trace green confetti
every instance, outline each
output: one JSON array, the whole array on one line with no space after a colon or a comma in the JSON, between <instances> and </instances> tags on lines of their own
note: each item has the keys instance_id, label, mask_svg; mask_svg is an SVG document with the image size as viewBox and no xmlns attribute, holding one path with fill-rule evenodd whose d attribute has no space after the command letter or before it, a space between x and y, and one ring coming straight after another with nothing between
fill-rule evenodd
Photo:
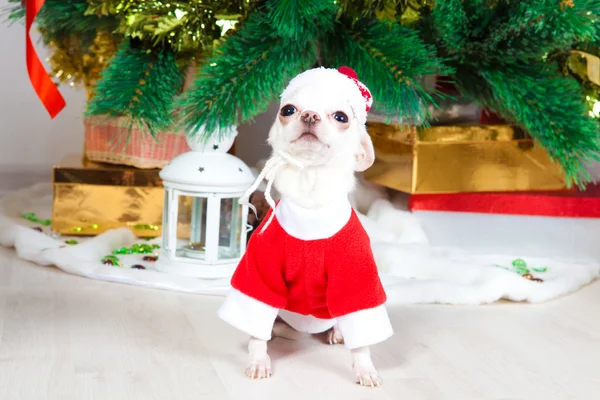
<instances>
[{"instance_id":1,"label":"green confetti","mask_svg":"<svg viewBox=\"0 0 600 400\"><path fill-rule=\"evenodd\" d=\"M523 259L516 259L512 261L510 268L497 264L493 264L493 266L499 268L516 273L522 276L527 276L532 274L526 263ZM532 267L531 270L535 272L542 273L547 271L547 267L542 266L540 267ZM531 276L532 280L540 279Z\"/></svg>"},{"instance_id":2,"label":"green confetti","mask_svg":"<svg viewBox=\"0 0 600 400\"><path fill-rule=\"evenodd\" d=\"M156 225L148 224L136 224L135 226L134 224L134 229L139 230L155 230L155 231L160 229L160 227Z\"/></svg>"},{"instance_id":3,"label":"green confetti","mask_svg":"<svg viewBox=\"0 0 600 400\"><path fill-rule=\"evenodd\" d=\"M121 266L121 264L119 258L113 255L108 255L110 256L106 256L101 260L103 264L117 266Z\"/></svg>"},{"instance_id":4,"label":"green confetti","mask_svg":"<svg viewBox=\"0 0 600 400\"><path fill-rule=\"evenodd\" d=\"M37 223L44 226L50 226L52 223L52 221L48 219L42 219L38 218L36 214L33 212L26 212L21 214L21 218L24 219L28 220L32 222Z\"/></svg>"},{"instance_id":5,"label":"green confetti","mask_svg":"<svg viewBox=\"0 0 600 400\"><path fill-rule=\"evenodd\" d=\"M21 214L21 218L31 220L34 218L35 218L35 213L31 212L26 212Z\"/></svg>"},{"instance_id":6,"label":"green confetti","mask_svg":"<svg viewBox=\"0 0 600 400\"><path fill-rule=\"evenodd\" d=\"M124 247L117 249L112 252L113 255L119 255L142 254L151 254L156 249L160 248L160 246L156 244L149 244L145 243L141 244L137 243L129 247Z\"/></svg>"},{"instance_id":7,"label":"green confetti","mask_svg":"<svg viewBox=\"0 0 600 400\"><path fill-rule=\"evenodd\" d=\"M71 240L65 240L65 243L70 245L74 245L78 244L78 241L76 240L69 239Z\"/></svg>"}]
</instances>

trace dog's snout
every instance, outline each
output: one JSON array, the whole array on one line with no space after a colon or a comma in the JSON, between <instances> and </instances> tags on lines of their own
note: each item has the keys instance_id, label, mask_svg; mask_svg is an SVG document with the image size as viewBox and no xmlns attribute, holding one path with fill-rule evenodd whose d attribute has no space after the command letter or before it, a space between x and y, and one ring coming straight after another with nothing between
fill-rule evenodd
<instances>
[{"instance_id":1,"label":"dog's snout","mask_svg":"<svg viewBox=\"0 0 600 400\"><path fill-rule=\"evenodd\" d=\"M306 111L302 113L301 117L302 121L306 123L311 124L315 123L321 120L321 119L320 115L316 112L312 111Z\"/></svg>"}]
</instances>

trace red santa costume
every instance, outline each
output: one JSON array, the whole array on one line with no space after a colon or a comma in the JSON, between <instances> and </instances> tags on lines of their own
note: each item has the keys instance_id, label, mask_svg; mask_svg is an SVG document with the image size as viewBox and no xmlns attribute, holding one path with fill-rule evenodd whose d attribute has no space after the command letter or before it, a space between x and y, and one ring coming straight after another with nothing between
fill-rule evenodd
<instances>
[{"instance_id":1,"label":"red santa costume","mask_svg":"<svg viewBox=\"0 0 600 400\"><path fill-rule=\"evenodd\" d=\"M386 340L393 332L385 307L386 296L378 275L368 236L345 195L324 207L316 209L302 208L284 196L268 214L256 233L251 237L246 251L231 281L232 289L219 311L220 318L257 339L270 340L273 324L278 315L296 330L309 333L321 333L337 325L343 336L346 347L352 349L371 345ZM370 93L354 76L349 76L348 82L358 89L358 96L364 97L368 108L370 104ZM274 176L270 176L266 193L268 197Z\"/></svg>"}]
</instances>

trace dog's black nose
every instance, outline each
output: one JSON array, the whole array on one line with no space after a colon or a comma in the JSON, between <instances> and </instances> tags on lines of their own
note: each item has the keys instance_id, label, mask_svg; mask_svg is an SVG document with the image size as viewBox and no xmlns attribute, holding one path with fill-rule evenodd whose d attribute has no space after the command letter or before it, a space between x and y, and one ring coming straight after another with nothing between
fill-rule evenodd
<instances>
[{"instance_id":1,"label":"dog's black nose","mask_svg":"<svg viewBox=\"0 0 600 400\"><path fill-rule=\"evenodd\" d=\"M312 111L306 111L302 113L301 117L302 121L309 124L313 124L321 120L321 119L320 115L316 112Z\"/></svg>"}]
</instances>

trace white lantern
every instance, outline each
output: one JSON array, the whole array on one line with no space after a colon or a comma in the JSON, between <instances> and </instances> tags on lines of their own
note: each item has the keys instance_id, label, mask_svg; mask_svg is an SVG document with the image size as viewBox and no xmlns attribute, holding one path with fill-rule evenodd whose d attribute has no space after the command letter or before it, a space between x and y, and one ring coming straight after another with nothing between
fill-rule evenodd
<instances>
[{"instance_id":1,"label":"white lantern","mask_svg":"<svg viewBox=\"0 0 600 400\"><path fill-rule=\"evenodd\" d=\"M198 140L200 133L187 141L191 151L176 157L159 172L165 189L163 217L163 243L162 254L156 265L158 270L183 275L204 278L222 278L231 276L245 250L246 244L248 206L239 204L238 200L252 184L254 177L249 167L241 159L226 153L232 146L238 130L232 126L222 140L210 139L206 143Z\"/></svg>"}]
</instances>

